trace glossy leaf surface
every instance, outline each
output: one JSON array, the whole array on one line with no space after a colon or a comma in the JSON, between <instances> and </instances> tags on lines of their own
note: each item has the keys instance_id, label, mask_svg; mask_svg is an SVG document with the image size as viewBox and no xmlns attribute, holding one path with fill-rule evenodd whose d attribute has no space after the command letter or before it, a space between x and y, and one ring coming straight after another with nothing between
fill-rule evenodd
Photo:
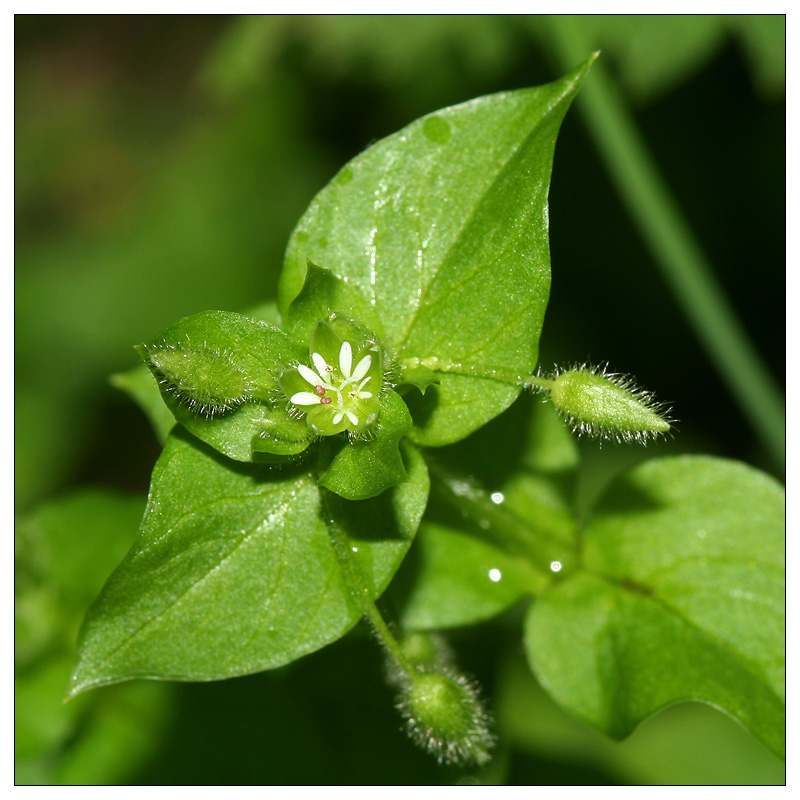
<instances>
[{"instance_id":1,"label":"glossy leaf surface","mask_svg":"<svg viewBox=\"0 0 800 800\"><path fill-rule=\"evenodd\" d=\"M340 637L356 623L363 612L351 599L330 540L319 490L307 469L235 464L178 430L170 436L153 474L153 486L139 538L88 613L79 644L79 657L70 692L131 678L154 677L182 680L211 680L259 671L285 664ZM427 473L420 456L410 448L407 454L408 480L380 497L357 505L341 500L335 510L337 524L343 527L352 541L369 586L379 595L395 572L417 528L428 491Z\"/></svg>"},{"instance_id":2,"label":"glossy leaf surface","mask_svg":"<svg viewBox=\"0 0 800 800\"><path fill-rule=\"evenodd\" d=\"M355 288L381 321L387 344L399 358L437 358L452 365L476 365L529 375L535 369L544 312L549 292L549 265L547 200L554 144L561 120L590 66L592 58L566 77L546 86L484 97L425 117L376 144L351 161L315 199L293 233L287 251L279 292L279 307L285 315L302 288L309 259ZM505 409L516 397L520 389L492 380L457 374L442 373L440 385L430 387L416 412L414 440L426 445L442 445L459 440Z\"/></svg>"}]
</instances>

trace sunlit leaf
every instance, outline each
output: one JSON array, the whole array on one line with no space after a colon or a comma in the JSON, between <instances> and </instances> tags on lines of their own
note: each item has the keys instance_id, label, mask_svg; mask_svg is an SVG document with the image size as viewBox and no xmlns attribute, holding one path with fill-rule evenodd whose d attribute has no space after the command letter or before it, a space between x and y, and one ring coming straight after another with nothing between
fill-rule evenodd
<instances>
[{"instance_id":1,"label":"sunlit leaf","mask_svg":"<svg viewBox=\"0 0 800 800\"><path fill-rule=\"evenodd\" d=\"M140 677L156 677L183 680L211 680L250 673L285 664L342 636L363 614L346 585L326 526L326 513L313 474L300 467L276 467L235 464L178 430L169 439L154 471L151 495L138 540L88 613L79 644L79 657L71 688L73 694L94 686ZM358 549L357 557L376 596L384 590L411 542L425 504L428 482L424 464L415 450L406 451L408 480L377 498L355 504L339 501L335 517Z\"/></svg>"},{"instance_id":2,"label":"sunlit leaf","mask_svg":"<svg viewBox=\"0 0 800 800\"><path fill-rule=\"evenodd\" d=\"M425 117L376 144L351 161L314 200L290 238L280 285L279 307L285 316L303 286L308 260L332 272L342 283L353 287L380 318L388 347L402 360L435 358L443 366L440 385L431 386L411 409L417 426L411 437L423 445L442 445L461 439L501 412L518 396L519 388L459 371L475 366L526 375L536 368L543 317L549 291L549 264L547 199L554 145L561 120L591 64L592 58L563 79L546 86L484 97ZM339 312L355 317L355 310L339 308Z\"/></svg>"}]
</instances>

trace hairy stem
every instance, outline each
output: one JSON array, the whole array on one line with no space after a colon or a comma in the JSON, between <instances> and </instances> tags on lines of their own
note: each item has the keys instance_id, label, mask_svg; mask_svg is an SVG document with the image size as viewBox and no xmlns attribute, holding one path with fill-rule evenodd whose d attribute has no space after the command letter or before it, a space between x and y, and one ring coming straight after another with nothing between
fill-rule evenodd
<instances>
[{"instance_id":1,"label":"hairy stem","mask_svg":"<svg viewBox=\"0 0 800 800\"><path fill-rule=\"evenodd\" d=\"M409 677L416 672L416 668L403 653L399 644L386 623L376 605L369 590L366 579L356 557L356 551L346 533L337 523L327 507L326 493L323 489L322 493L325 519L331 541L341 568L351 597L370 624L382 645L404 673Z\"/></svg>"},{"instance_id":2,"label":"hairy stem","mask_svg":"<svg viewBox=\"0 0 800 800\"><path fill-rule=\"evenodd\" d=\"M523 373L486 367L479 365L448 361L435 357L417 358L413 357L401 360L401 367L412 368L422 366L434 372L448 373L493 380L515 386L526 387L551 388L553 384L552 380L536 375L527 375Z\"/></svg>"}]
</instances>

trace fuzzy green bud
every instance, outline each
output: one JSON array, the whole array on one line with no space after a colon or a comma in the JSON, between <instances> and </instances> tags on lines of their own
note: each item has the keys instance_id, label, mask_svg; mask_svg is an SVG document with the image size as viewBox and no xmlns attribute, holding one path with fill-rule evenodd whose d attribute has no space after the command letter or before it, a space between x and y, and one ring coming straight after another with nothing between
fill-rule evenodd
<instances>
[{"instance_id":1,"label":"fuzzy green bud","mask_svg":"<svg viewBox=\"0 0 800 800\"><path fill-rule=\"evenodd\" d=\"M490 720L479 697L476 683L449 669L427 669L408 676L409 681L400 698L397 706L403 716L405 729L413 741L443 762L449 764L483 764L489 760L494 738L489 729Z\"/></svg>"},{"instance_id":2,"label":"fuzzy green bud","mask_svg":"<svg viewBox=\"0 0 800 800\"><path fill-rule=\"evenodd\" d=\"M412 631L398 634L398 644L405 660L419 669L425 669L429 668L440 669L450 667L456 662L452 649L446 639L442 634L434 632ZM407 681L405 673L398 663L391 656L387 656L386 665L386 677L388 682L394 685L403 686Z\"/></svg>"},{"instance_id":3,"label":"fuzzy green bud","mask_svg":"<svg viewBox=\"0 0 800 800\"><path fill-rule=\"evenodd\" d=\"M549 388L550 400L575 433L595 438L611 439L620 442L636 441L641 443L671 430L671 425L662 407L654 401L653 395L640 389L631 380L625 376L585 367L576 367L557 374L552 380Z\"/></svg>"},{"instance_id":4,"label":"fuzzy green bud","mask_svg":"<svg viewBox=\"0 0 800 800\"><path fill-rule=\"evenodd\" d=\"M196 413L209 417L228 412L240 405L252 397L255 387L244 368L238 363L233 353L210 346L204 342L195 343L187 341L177 343L157 342L147 345L141 345L136 348L164 391Z\"/></svg>"}]
</instances>

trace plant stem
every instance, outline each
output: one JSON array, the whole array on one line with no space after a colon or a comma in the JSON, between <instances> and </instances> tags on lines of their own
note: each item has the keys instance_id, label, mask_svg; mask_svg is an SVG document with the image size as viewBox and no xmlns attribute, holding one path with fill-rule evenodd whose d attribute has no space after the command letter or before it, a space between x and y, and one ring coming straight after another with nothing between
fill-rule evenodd
<instances>
[{"instance_id":1,"label":"plant stem","mask_svg":"<svg viewBox=\"0 0 800 800\"><path fill-rule=\"evenodd\" d=\"M408 677L416 673L416 668L404 655L399 644L386 623L376 605L369 590L364 574L354 555L355 549L346 533L337 523L327 507L326 492L322 489L324 515L330 538L340 564L350 596L373 628L376 635L386 650Z\"/></svg>"},{"instance_id":2,"label":"plant stem","mask_svg":"<svg viewBox=\"0 0 800 800\"><path fill-rule=\"evenodd\" d=\"M523 373L485 367L478 365L446 361L437 357L418 358L417 357L403 359L401 363L403 367L411 368L422 366L434 372L448 373L493 380L515 386L525 387L552 388L553 381L537 375L527 375Z\"/></svg>"},{"instance_id":3,"label":"plant stem","mask_svg":"<svg viewBox=\"0 0 800 800\"><path fill-rule=\"evenodd\" d=\"M666 281L728 388L773 458L783 467L785 456L785 405L782 393L766 368L713 273L712 269L670 192L623 99L601 64L597 64L577 100L592 136L629 212L639 229ZM548 19L551 38L561 69L570 68L596 49L579 16L553 15Z\"/></svg>"}]
</instances>

